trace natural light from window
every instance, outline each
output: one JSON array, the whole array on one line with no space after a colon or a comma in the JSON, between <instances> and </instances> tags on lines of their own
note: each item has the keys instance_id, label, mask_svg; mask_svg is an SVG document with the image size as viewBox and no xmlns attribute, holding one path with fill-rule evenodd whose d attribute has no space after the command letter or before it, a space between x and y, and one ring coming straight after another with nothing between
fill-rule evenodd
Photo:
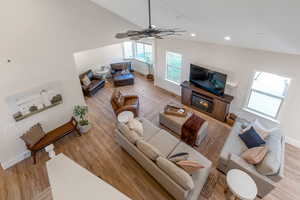
<instances>
[{"instance_id":1,"label":"natural light from window","mask_svg":"<svg viewBox=\"0 0 300 200\"><path fill-rule=\"evenodd\" d=\"M125 41L127 42L123 42L123 53L124 59L130 59L134 58L133 49L133 42L131 41Z\"/></svg>"},{"instance_id":2,"label":"natural light from window","mask_svg":"<svg viewBox=\"0 0 300 200\"><path fill-rule=\"evenodd\" d=\"M140 61L148 63L150 63L151 65L152 61L152 45L148 44L142 43L137 42L136 45L136 54L135 58Z\"/></svg>"},{"instance_id":3,"label":"natural light from window","mask_svg":"<svg viewBox=\"0 0 300 200\"><path fill-rule=\"evenodd\" d=\"M153 45L144 43L131 41L125 41L127 42L123 42L123 55L124 59L135 59L145 63L152 64L152 46Z\"/></svg>"},{"instance_id":4,"label":"natural light from window","mask_svg":"<svg viewBox=\"0 0 300 200\"><path fill-rule=\"evenodd\" d=\"M175 84L179 84L181 83L181 79L182 61L182 55L177 53L169 52L167 52L166 55L166 80L173 82L177 83Z\"/></svg>"},{"instance_id":5,"label":"natural light from window","mask_svg":"<svg viewBox=\"0 0 300 200\"><path fill-rule=\"evenodd\" d=\"M275 119L277 118L282 104L284 100L287 95L288 87L290 82L289 78L279 76L274 74L263 72L256 72L254 76L253 81L248 100L247 104L247 108L253 111L271 118Z\"/></svg>"}]
</instances>

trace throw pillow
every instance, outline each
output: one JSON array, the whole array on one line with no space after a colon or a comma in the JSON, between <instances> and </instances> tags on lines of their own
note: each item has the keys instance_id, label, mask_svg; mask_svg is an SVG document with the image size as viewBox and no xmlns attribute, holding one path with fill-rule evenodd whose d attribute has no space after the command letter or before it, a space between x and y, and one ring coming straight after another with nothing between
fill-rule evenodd
<instances>
[{"instance_id":1,"label":"throw pillow","mask_svg":"<svg viewBox=\"0 0 300 200\"><path fill-rule=\"evenodd\" d=\"M143 125L139 120L135 119L132 119L128 121L127 125L129 128L130 129L137 132L140 136L143 136Z\"/></svg>"},{"instance_id":2,"label":"throw pillow","mask_svg":"<svg viewBox=\"0 0 300 200\"><path fill-rule=\"evenodd\" d=\"M168 159L173 162L179 162L177 161L187 160L189 155L190 154L186 152L182 152L180 153L179 153L169 156Z\"/></svg>"},{"instance_id":3,"label":"throw pillow","mask_svg":"<svg viewBox=\"0 0 300 200\"><path fill-rule=\"evenodd\" d=\"M241 134L239 134L239 136L248 148L251 148L260 146L264 144L265 144L265 142L255 130L252 126L250 129Z\"/></svg>"},{"instance_id":4,"label":"throw pillow","mask_svg":"<svg viewBox=\"0 0 300 200\"><path fill-rule=\"evenodd\" d=\"M112 95L112 98L114 102L119 106L117 107L121 107L123 106L125 102L125 98L124 97L120 91L116 89L116 91L115 89Z\"/></svg>"},{"instance_id":5,"label":"throw pillow","mask_svg":"<svg viewBox=\"0 0 300 200\"><path fill-rule=\"evenodd\" d=\"M182 161L176 162L177 165L183 169L189 174L192 174L205 167L197 162L197 161L184 160Z\"/></svg>"},{"instance_id":6,"label":"throw pillow","mask_svg":"<svg viewBox=\"0 0 300 200\"><path fill-rule=\"evenodd\" d=\"M89 86L91 83L91 81L87 75L84 75L84 76L81 81L82 81L83 85L85 86Z\"/></svg>"},{"instance_id":7,"label":"throw pillow","mask_svg":"<svg viewBox=\"0 0 300 200\"><path fill-rule=\"evenodd\" d=\"M137 148L142 152L148 157L152 160L155 161L161 154L157 148L156 148L152 145L143 140L139 140L138 142L137 140Z\"/></svg>"},{"instance_id":8,"label":"throw pillow","mask_svg":"<svg viewBox=\"0 0 300 200\"><path fill-rule=\"evenodd\" d=\"M242 153L241 157L245 160L250 164L254 165L258 164L263 161L268 152L268 147L264 146L265 147L255 147L247 150L243 153Z\"/></svg>"},{"instance_id":9,"label":"throw pillow","mask_svg":"<svg viewBox=\"0 0 300 200\"><path fill-rule=\"evenodd\" d=\"M27 146L31 147L36 144L39 140L43 138L46 134L43 130L40 124L38 123L30 128L27 132L20 137L26 144Z\"/></svg>"},{"instance_id":10,"label":"throw pillow","mask_svg":"<svg viewBox=\"0 0 300 200\"><path fill-rule=\"evenodd\" d=\"M268 137L270 133L276 130L278 128L269 129L265 128L259 121L260 120L255 120L254 122L250 123L247 127L242 130L242 132L244 132L248 130L252 127L254 128L257 133L261 136L261 138L265 140Z\"/></svg>"},{"instance_id":11,"label":"throw pillow","mask_svg":"<svg viewBox=\"0 0 300 200\"><path fill-rule=\"evenodd\" d=\"M194 187L194 183L190 175L182 169L176 165L172 162L162 157L158 157L156 161L157 164L160 169L161 169L178 184L182 186L185 190L192 190Z\"/></svg>"},{"instance_id":12,"label":"throw pillow","mask_svg":"<svg viewBox=\"0 0 300 200\"><path fill-rule=\"evenodd\" d=\"M138 134L134 131L127 131L123 132L124 135L132 144L136 144L138 140L142 139L143 138L138 135L140 134Z\"/></svg>"}]
</instances>

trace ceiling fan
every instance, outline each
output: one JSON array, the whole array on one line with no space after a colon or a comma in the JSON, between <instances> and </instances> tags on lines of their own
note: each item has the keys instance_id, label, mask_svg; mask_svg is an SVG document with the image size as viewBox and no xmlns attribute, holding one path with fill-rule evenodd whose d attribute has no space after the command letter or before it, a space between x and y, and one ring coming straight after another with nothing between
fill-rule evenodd
<instances>
[{"instance_id":1,"label":"ceiling fan","mask_svg":"<svg viewBox=\"0 0 300 200\"><path fill-rule=\"evenodd\" d=\"M127 32L123 33L118 33L114 36L118 39L121 39L128 38L131 40L139 40L145 38L151 38L162 39L167 36L182 35L182 33L186 32L186 31L175 28L169 29L157 28L151 24L151 4L150 0L148 0L148 9L149 21L149 25L147 29L139 30L141 31L135 30L128 30Z\"/></svg>"}]
</instances>

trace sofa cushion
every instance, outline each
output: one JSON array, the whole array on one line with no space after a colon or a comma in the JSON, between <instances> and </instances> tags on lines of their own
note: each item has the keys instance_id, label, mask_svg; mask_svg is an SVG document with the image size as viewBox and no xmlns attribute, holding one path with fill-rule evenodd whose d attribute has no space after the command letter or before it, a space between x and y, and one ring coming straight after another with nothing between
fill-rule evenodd
<instances>
[{"instance_id":1,"label":"sofa cushion","mask_svg":"<svg viewBox=\"0 0 300 200\"><path fill-rule=\"evenodd\" d=\"M118 122L117 125L117 126L120 131L131 143L136 144L137 141L143 138L137 133L136 132L129 129L126 124Z\"/></svg>"},{"instance_id":2,"label":"sofa cushion","mask_svg":"<svg viewBox=\"0 0 300 200\"><path fill-rule=\"evenodd\" d=\"M240 155L240 154L248 149L246 145L244 143L239 137L238 135L239 135L242 129L241 128L241 124L240 122L236 122L234 126L233 126L229 135L227 138L225 143L222 149L220 156L220 162L224 163L223 164L227 163L228 158L229 160L230 153L232 153L236 155Z\"/></svg>"},{"instance_id":3,"label":"sofa cushion","mask_svg":"<svg viewBox=\"0 0 300 200\"><path fill-rule=\"evenodd\" d=\"M266 146L268 147L269 151L262 162L256 166L257 171L262 174L265 175L272 175L277 174L281 166L282 150L282 136L279 131L273 131L266 140Z\"/></svg>"},{"instance_id":4,"label":"sofa cushion","mask_svg":"<svg viewBox=\"0 0 300 200\"><path fill-rule=\"evenodd\" d=\"M262 145L266 143L265 142L255 130L252 126L251 128L243 133L239 134L239 136L249 149L250 148L257 147Z\"/></svg>"},{"instance_id":5,"label":"sofa cushion","mask_svg":"<svg viewBox=\"0 0 300 200\"><path fill-rule=\"evenodd\" d=\"M130 99L126 99L124 103L125 107L127 105L137 105L139 103L139 99L137 98L128 98Z\"/></svg>"},{"instance_id":6,"label":"sofa cushion","mask_svg":"<svg viewBox=\"0 0 300 200\"><path fill-rule=\"evenodd\" d=\"M138 140L136 144L138 149L142 152L148 157L152 160L155 161L161 154L157 148L156 148L150 144L143 140Z\"/></svg>"},{"instance_id":7,"label":"sofa cushion","mask_svg":"<svg viewBox=\"0 0 300 200\"><path fill-rule=\"evenodd\" d=\"M172 178L177 184L181 185L184 189L188 190L192 190L194 187L194 183L190 175L182 169L180 168L170 161L162 157L158 157L156 161L157 164L159 168L163 170L166 174Z\"/></svg>"},{"instance_id":8,"label":"sofa cushion","mask_svg":"<svg viewBox=\"0 0 300 200\"><path fill-rule=\"evenodd\" d=\"M205 167L211 167L212 164L210 160L209 160L204 156L200 153L190 146L183 142L180 142L172 152L170 155L171 156L177 154L181 152L187 152L189 154L188 159L189 160L197 161L198 162Z\"/></svg>"},{"instance_id":9,"label":"sofa cushion","mask_svg":"<svg viewBox=\"0 0 300 200\"><path fill-rule=\"evenodd\" d=\"M160 128L157 127L152 123L148 120L144 118L142 118L138 119L142 122L143 128L143 137L145 141L148 141L150 139L156 134L160 131Z\"/></svg>"},{"instance_id":10,"label":"sofa cushion","mask_svg":"<svg viewBox=\"0 0 300 200\"><path fill-rule=\"evenodd\" d=\"M139 134L134 131L128 131L130 132L125 132L124 135L132 144L136 144L137 141L142 139L142 138Z\"/></svg>"},{"instance_id":11,"label":"sofa cushion","mask_svg":"<svg viewBox=\"0 0 300 200\"><path fill-rule=\"evenodd\" d=\"M141 136L143 136L143 125L139 120L135 119L132 119L128 121L127 125L129 128L130 129L136 132Z\"/></svg>"},{"instance_id":12,"label":"sofa cushion","mask_svg":"<svg viewBox=\"0 0 300 200\"><path fill-rule=\"evenodd\" d=\"M173 136L169 133L164 130L161 129L158 133L153 136L150 140L148 140L149 143L157 148L161 153L163 157L168 157L173 150L179 142L179 141L180 140Z\"/></svg>"}]
</instances>

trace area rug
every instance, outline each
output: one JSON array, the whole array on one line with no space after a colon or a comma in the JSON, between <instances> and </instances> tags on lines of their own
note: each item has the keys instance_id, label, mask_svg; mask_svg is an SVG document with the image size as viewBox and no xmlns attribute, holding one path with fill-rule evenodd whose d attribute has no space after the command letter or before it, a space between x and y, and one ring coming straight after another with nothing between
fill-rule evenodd
<instances>
[{"instance_id":1,"label":"area rug","mask_svg":"<svg viewBox=\"0 0 300 200\"><path fill-rule=\"evenodd\" d=\"M213 193L216 187L217 181L218 183L219 172L215 169L213 169L209 175L207 180L201 192L201 196L205 197L205 198L209 199Z\"/></svg>"}]
</instances>

